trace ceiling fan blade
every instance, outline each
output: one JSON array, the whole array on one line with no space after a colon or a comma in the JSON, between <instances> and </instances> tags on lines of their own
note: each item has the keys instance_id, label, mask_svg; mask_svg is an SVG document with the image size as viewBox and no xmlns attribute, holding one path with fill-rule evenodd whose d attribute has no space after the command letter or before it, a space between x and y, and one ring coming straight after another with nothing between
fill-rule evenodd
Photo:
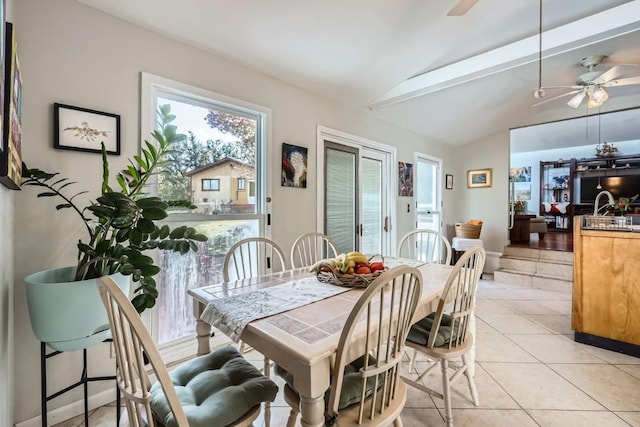
<instances>
[{"instance_id":1,"label":"ceiling fan blade","mask_svg":"<svg viewBox=\"0 0 640 427\"><path fill-rule=\"evenodd\" d=\"M601 84L615 79L619 76L624 74L625 72L630 71L629 69L625 70L625 68L630 68L634 69L638 66L634 64L618 64L605 72L597 78L592 81L596 84Z\"/></svg>"},{"instance_id":2,"label":"ceiling fan blade","mask_svg":"<svg viewBox=\"0 0 640 427\"><path fill-rule=\"evenodd\" d=\"M622 79L612 80L602 84L602 86L609 87L616 86L631 85L640 84L640 75L635 77L626 78Z\"/></svg>"},{"instance_id":3,"label":"ceiling fan blade","mask_svg":"<svg viewBox=\"0 0 640 427\"><path fill-rule=\"evenodd\" d=\"M447 13L447 16L459 16L463 15L476 4L478 0L459 0L457 4Z\"/></svg>"},{"instance_id":4,"label":"ceiling fan blade","mask_svg":"<svg viewBox=\"0 0 640 427\"><path fill-rule=\"evenodd\" d=\"M580 90L578 94L568 101L567 105L568 105L573 108L578 108L582 102L586 95L586 90Z\"/></svg>"},{"instance_id":5,"label":"ceiling fan blade","mask_svg":"<svg viewBox=\"0 0 640 427\"><path fill-rule=\"evenodd\" d=\"M576 90L565 93L545 100L532 105L533 107L538 106L542 104L548 103L548 102L568 96L573 95L579 92L582 92L582 87L580 90Z\"/></svg>"},{"instance_id":6,"label":"ceiling fan blade","mask_svg":"<svg viewBox=\"0 0 640 427\"><path fill-rule=\"evenodd\" d=\"M581 89L585 86L579 85L562 85L560 86L543 86L542 89L562 89L560 88L567 89L567 88L574 89Z\"/></svg>"}]
</instances>

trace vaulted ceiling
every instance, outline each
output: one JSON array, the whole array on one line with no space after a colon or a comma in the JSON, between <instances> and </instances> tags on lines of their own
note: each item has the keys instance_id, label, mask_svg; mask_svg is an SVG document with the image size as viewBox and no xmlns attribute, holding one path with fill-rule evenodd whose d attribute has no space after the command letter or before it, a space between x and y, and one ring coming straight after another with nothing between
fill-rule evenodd
<instances>
[{"instance_id":1,"label":"vaulted ceiling","mask_svg":"<svg viewBox=\"0 0 640 427\"><path fill-rule=\"evenodd\" d=\"M480 0L463 16L446 16L458 0L331 0L311 2L295 0L202 1L198 0L77 0L133 23L211 52L322 96L417 132L434 141L454 145L464 144L508 128L595 113L583 107L576 109L568 107L564 98L536 107L533 92L538 85L539 0ZM640 64L640 0L543 0L543 47L542 82L544 86L572 85L586 69L579 64L581 59L594 53L607 56L595 70L606 70L617 64ZM640 85L608 88L611 98L601 107L603 112L640 105ZM564 89L548 89L547 97L561 94Z\"/></svg>"}]
</instances>

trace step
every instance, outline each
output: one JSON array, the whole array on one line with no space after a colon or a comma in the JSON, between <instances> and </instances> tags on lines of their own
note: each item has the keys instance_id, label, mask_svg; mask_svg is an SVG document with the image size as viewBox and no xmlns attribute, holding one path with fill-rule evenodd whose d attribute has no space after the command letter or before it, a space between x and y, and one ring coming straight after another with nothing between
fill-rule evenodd
<instances>
[{"instance_id":1,"label":"step","mask_svg":"<svg viewBox=\"0 0 640 427\"><path fill-rule=\"evenodd\" d=\"M560 277L548 275L542 275L538 273L531 273L521 272L499 268L494 271L494 282L509 284L517 286L549 290L566 293L571 293L573 285L572 280L567 280Z\"/></svg>"},{"instance_id":2,"label":"step","mask_svg":"<svg viewBox=\"0 0 640 427\"><path fill-rule=\"evenodd\" d=\"M499 268L505 270L532 274L536 274L548 277L556 277L565 280L572 280L573 274L573 265L568 263L560 262L551 262L529 259L509 257L501 257L499 261Z\"/></svg>"},{"instance_id":3,"label":"step","mask_svg":"<svg viewBox=\"0 0 640 427\"><path fill-rule=\"evenodd\" d=\"M505 246L503 252L503 256L520 258L545 260L548 261L573 263L573 253L571 252L553 250L549 250L530 248L525 248L509 246Z\"/></svg>"}]
</instances>

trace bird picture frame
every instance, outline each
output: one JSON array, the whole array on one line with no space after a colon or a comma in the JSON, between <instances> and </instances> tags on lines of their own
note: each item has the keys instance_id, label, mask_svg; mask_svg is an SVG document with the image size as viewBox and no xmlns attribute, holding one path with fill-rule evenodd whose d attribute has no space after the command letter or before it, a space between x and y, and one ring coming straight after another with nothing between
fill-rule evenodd
<instances>
[{"instance_id":1,"label":"bird picture frame","mask_svg":"<svg viewBox=\"0 0 640 427\"><path fill-rule=\"evenodd\" d=\"M54 148L87 152L101 153L101 144L104 143L107 154L120 155L121 148L120 137L120 115L57 103L54 103Z\"/></svg>"}]
</instances>

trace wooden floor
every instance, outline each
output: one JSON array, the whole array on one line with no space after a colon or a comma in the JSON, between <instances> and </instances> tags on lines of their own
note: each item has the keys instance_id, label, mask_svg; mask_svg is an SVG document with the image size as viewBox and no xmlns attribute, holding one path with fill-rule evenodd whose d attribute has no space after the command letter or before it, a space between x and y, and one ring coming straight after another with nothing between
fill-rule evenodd
<instances>
[{"instance_id":1,"label":"wooden floor","mask_svg":"<svg viewBox=\"0 0 640 427\"><path fill-rule=\"evenodd\" d=\"M554 250L569 252L573 252L573 237L572 233L564 232L546 232L542 240L538 240L538 234L536 233L531 234L531 239L529 243L517 243L511 244L508 246L517 247L525 247L537 249Z\"/></svg>"}]
</instances>

